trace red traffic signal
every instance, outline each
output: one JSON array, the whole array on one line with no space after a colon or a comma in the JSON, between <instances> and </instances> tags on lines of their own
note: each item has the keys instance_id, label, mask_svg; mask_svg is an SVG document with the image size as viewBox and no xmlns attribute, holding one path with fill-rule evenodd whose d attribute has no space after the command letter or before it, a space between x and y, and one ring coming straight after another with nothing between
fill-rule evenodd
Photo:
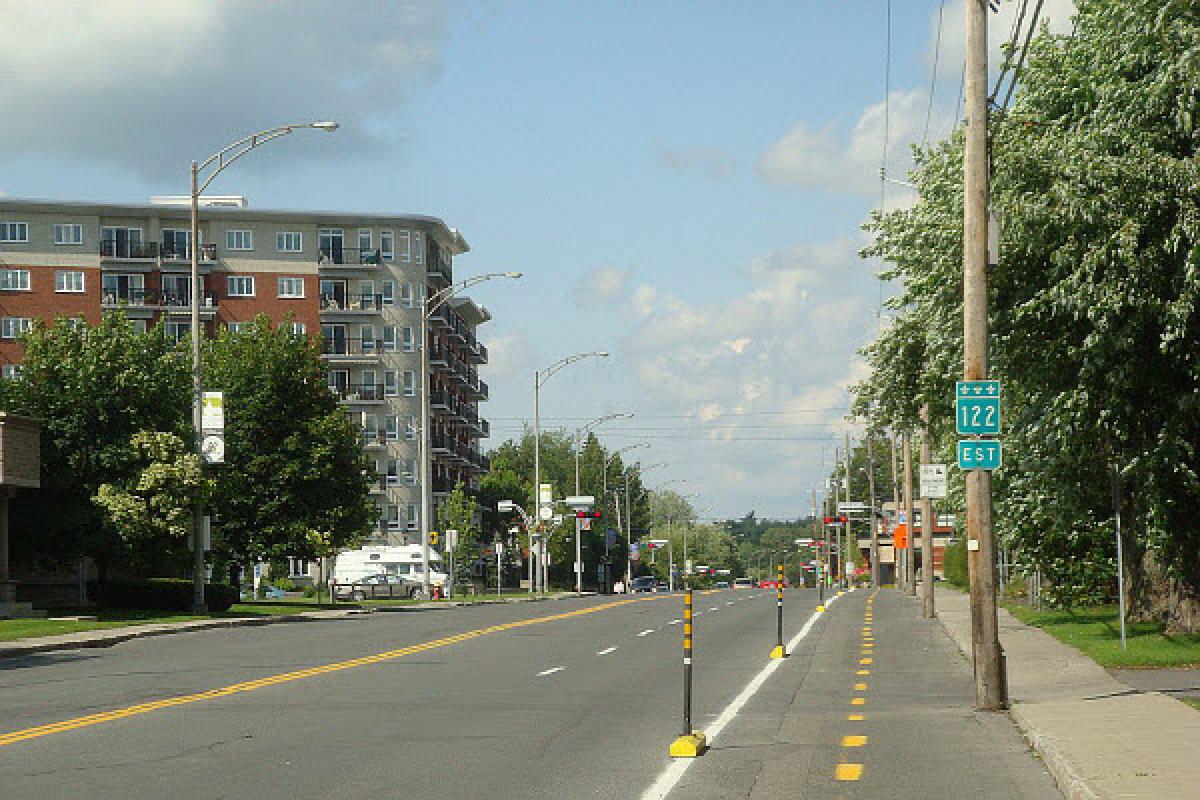
<instances>
[{"instance_id":1,"label":"red traffic signal","mask_svg":"<svg viewBox=\"0 0 1200 800\"><path fill-rule=\"evenodd\" d=\"M646 542L645 545L646 549L651 550L653 550L658 546L651 542Z\"/></svg>"},{"instance_id":2,"label":"red traffic signal","mask_svg":"<svg viewBox=\"0 0 1200 800\"><path fill-rule=\"evenodd\" d=\"M581 519L599 519L603 516L600 511L577 511L575 514L576 518Z\"/></svg>"}]
</instances>

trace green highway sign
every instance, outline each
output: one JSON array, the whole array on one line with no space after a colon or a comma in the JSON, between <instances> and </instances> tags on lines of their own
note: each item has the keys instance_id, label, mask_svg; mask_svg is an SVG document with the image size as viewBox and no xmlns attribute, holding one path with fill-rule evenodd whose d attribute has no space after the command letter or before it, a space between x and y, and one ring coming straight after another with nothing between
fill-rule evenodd
<instances>
[{"instance_id":1,"label":"green highway sign","mask_svg":"<svg viewBox=\"0 0 1200 800\"><path fill-rule=\"evenodd\" d=\"M956 432L963 435L991 435L1000 433L1000 400L1001 390L999 381L987 380L983 381L961 381L956 383Z\"/></svg>"},{"instance_id":2,"label":"green highway sign","mask_svg":"<svg viewBox=\"0 0 1200 800\"><path fill-rule=\"evenodd\" d=\"M1000 441L990 440L960 440L957 447L958 465L960 469L967 470L977 469L992 470L1000 468L1002 464L1002 447Z\"/></svg>"}]
</instances>

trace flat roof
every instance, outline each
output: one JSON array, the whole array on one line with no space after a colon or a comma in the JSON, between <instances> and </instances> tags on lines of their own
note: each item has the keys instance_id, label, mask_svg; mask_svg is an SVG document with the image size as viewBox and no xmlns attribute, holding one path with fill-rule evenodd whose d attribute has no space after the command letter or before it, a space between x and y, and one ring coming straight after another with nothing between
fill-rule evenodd
<instances>
[{"instance_id":1,"label":"flat roof","mask_svg":"<svg viewBox=\"0 0 1200 800\"><path fill-rule=\"evenodd\" d=\"M410 221L428 226L442 243L448 243L455 254L468 252L471 248L458 230L447 225L441 218L423 214L294 209L261 209L250 206L238 207L202 205L200 210L203 217L228 217L251 220L275 220L323 222L348 224L357 224L365 221L388 222L399 220ZM189 205L155 204L106 203L11 197L0 197L0 208L29 210L33 212L69 211L94 213L112 216L149 216L164 217L186 215L191 211Z\"/></svg>"}]
</instances>

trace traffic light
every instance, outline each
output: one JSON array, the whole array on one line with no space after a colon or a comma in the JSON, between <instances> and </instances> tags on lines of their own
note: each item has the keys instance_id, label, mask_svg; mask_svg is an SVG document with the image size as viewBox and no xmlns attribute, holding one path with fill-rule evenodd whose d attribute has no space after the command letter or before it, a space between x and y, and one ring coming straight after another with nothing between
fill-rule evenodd
<instances>
[{"instance_id":1,"label":"traffic light","mask_svg":"<svg viewBox=\"0 0 1200 800\"><path fill-rule=\"evenodd\" d=\"M576 511L575 516L579 519L600 519L603 514L599 511Z\"/></svg>"},{"instance_id":2,"label":"traffic light","mask_svg":"<svg viewBox=\"0 0 1200 800\"><path fill-rule=\"evenodd\" d=\"M653 550L658 546L651 542L647 542L643 545L649 550Z\"/></svg>"}]
</instances>

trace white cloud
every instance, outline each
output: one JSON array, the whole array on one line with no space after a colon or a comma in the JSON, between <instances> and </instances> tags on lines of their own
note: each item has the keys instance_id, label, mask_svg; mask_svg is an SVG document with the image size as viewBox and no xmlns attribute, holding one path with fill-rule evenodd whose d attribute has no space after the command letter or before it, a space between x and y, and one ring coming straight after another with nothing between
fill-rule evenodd
<instances>
[{"instance_id":1,"label":"white cloud","mask_svg":"<svg viewBox=\"0 0 1200 800\"><path fill-rule=\"evenodd\" d=\"M702 147L674 149L659 148L656 154L656 159L659 165L665 169L675 172L693 174L712 179L723 179L732 176L737 168L737 162L730 153L716 148Z\"/></svg>"},{"instance_id":2,"label":"white cloud","mask_svg":"<svg viewBox=\"0 0 1200 800\"><path fill-rule=\"evenodd\" d=\"M580 306L597 305L611 305L622 301L626 298L631 272L610 266L590 270L580 278L574 290L575 301Z\"/></svg>"},{"instance_id":3,"label":"white cloud","mask_svg":"<svg viewBox=\"0 0 1200 800\"><path fill-rule=\"evenodd\" d=\"M488 364L480 367L480 371L488 381L502 381L529 370L529 365L535 362L534 349L525 335L521 333L504 333L493 336L488 335L486 339L489 352Z\"/></svg>"},{"instance_id":4,"label":"white cloud","mask_svg":"<svg viewBox=\"0 0 1200 800\"><path fill-rule=\"evenodd\" d=\"M185 174L188 159L200 159L239 136L274 125L332 118L343 124L334 147L306 135L271 151L270 159L328 157L380 148L399 126L405 101L414 88L436 76L442 23L436 1L400 0L390 3L350 3L320 0L288 4L229 0L129 0L102 2L0 0L0 74L21 77L0 82L0 107L21 110L7 115L0 132L0 150L64 154L105 162L156 178Z\"/></svg>"}]
</instances>

